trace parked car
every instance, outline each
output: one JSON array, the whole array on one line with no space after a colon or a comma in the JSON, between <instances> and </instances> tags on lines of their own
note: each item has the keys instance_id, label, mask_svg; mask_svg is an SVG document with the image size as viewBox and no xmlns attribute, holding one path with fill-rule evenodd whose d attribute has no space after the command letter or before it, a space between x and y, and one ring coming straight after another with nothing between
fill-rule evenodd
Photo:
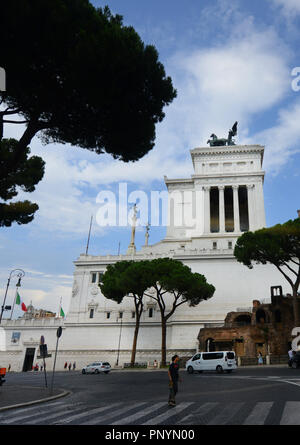
<instances>
[{"instance_id":1,"label":"parked car","mask_svg":"<svg viewBox=\"0 0 300 445\"><path fill-rule=\"evenodd\" d=\"M186 362L186 369L189 374L191 374L195 371L199 372L216 370L218 373L222 373L224 370L229 373L234 369L236 369L236 365L235 354L233 351L217 351L213 352L200 352L194 355L191 359Z\"/></svg>"},{"instance_id":2,"label":"parked car","mask_svg":"<svg viewBox=\"0 0 300 445\"><path fill-rule=\"evenodd\" d=\"M297 351L295 355L294 355L290 361L290 366L294 369L295 369L300 367L300 351Z\"/></svg>"},{"instance_id":3,"label":"parked car","mask_svg":"<svg viewBox=\"0 0 300 445\"><path fill-rule=\"evenodd\" d=\"M88 365L82 369L82 374L87 374L91 373L98 374L103 371L106 375L107 374L110 372L111 368L110 364L107 362L95 362Z\"/></svg>"}]
</instances>

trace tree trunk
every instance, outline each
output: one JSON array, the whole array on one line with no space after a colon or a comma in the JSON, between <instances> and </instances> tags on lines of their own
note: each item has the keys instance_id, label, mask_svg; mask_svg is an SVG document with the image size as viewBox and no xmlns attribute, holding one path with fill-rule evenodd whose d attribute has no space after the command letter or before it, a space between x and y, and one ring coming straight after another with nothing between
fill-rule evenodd
<instances>
[{"instance_id":1,"label":"tree trunk","mask_svg":"<svg viewBox=\"0 0 300 445\"><path fill-rule=\"evenodd\" d=\"M22 136L19 140L12 160L11 163L7 163L6 170L8 172L12 171L15 167L19 163L23 156L23 154L26 150L34 136L41 130L47 127L45 125L36 121L30 121L25 131Z\"/></svg>"},{"instance_id":2,"label":"tree trunk","mask_svg":"<svg viewBox=\"0 0 300 445\"><path fill-rule=\"evenodd\" d=\"M131 357L131 362L130 364L133 368L135 361L136 353L137 341L140 324L140 316L139 318L137 314L136 317L136 323L134 333L133 343Z\"/></svg>"},{"instance_id":3,"label":"tree trunk","mask_svg":"<svg viewBox=\"0 0 300 445\"><path fill-rule=\"evenodd\" d=\"M140 301L135 301L136 317L136 321L134 333L133 343L131 357L131 361L130 365L133 367L135 362L136 353L137 341L139 330L140 324L140 320L143 309L143 303Z\"/></svg>"},{"instance_id":4,"label":"tree trunk","mask_svg":"<svg viewBox=\"0 0 300 445\"><path fill-rule=\"evenodd\" d=\"M162 366L166 366L166 319L162 317L161 322L162 334L161 353L161 362Z\"/></svg>"}]
</instances>

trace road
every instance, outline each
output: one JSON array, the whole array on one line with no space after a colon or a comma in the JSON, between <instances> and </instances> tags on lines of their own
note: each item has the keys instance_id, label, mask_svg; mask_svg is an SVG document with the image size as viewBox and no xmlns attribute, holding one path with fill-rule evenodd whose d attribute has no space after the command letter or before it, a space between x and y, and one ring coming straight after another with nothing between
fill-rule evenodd
<instances>
[{"instance_id":1,"label":"road","mask_svg":"<svg viewBox=\"0 0 300 445\"><path fill-rule=\"evenodd\" d=\"M0 414L0 425L300 425L300 369L294 370L287 367L272 367L239 368L231 374L217 374L212 372L188 374L183 370L179 373L182 379L177 397L177 405L174 409L167 406L168 390L168 379L165 371L158 370L148 371L113 371L107 375L83 375L78 371L56 372L54 385L68 390L72 393L63 399L32 406L9 410ZM44 386L44 373L31 373L10 373L6 378L7 391L11 385ZM47 380L51 380L51 372Z\"/></svg>"}]
</instances>

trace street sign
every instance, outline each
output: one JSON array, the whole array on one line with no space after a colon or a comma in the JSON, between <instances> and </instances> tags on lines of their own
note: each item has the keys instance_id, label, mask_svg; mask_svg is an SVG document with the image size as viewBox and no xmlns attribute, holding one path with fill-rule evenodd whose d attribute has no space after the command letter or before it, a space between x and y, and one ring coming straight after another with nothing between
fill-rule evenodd
<instances>
[{"instance_id":1,"label":"street sign","mask_svg":"<svg viewBox=\"0 0 300 445\"><path fill-rule=\"evenodd\" d=\"M62 328L60 325L57 330L57 338L55 354L53 369L52 375L51 390L50 392L52 395L53 391L54 376L56 361L57 353L59 337L60 338L62 334Z\"/></svg>"},{"instance_id":2,"label":"street sign","mask_svg":"<svg viewBox=\"0 0 300 445\"><path fill-rule=\"evenodd\" d=\"M47 349L47 344L45 344L45 339L43 335L42 335L40 339L40 356L37 358L41 358L43 359L44 367L45 385L47 388L47 382L46 369L46 365L45 358L46 358L52 355L49 355Z\"/></svg>"},{"instance_id":3,"label":"street sign","mask_svg":"<svg viewBox=\"0 0 300 445\"><path fill-rule=\"evenodd\" d=\"M47 346L46 344L41 343L40 346L40 356L45 357L48 355Z\"/></svg>"}]
</instances>

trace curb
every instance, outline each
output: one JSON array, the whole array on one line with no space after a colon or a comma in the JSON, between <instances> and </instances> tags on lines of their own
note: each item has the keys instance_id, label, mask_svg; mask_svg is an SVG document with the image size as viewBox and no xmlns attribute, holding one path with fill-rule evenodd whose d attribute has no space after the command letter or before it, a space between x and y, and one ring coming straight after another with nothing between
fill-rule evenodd
<instances>
[{"instance_id":1,"label":"curb","mask_svg":"<svg viewBox=\"0 0 300 445\"><path fill-rule=\"evenodd\" d=\"M11 405L4 407L0 408L0 413L1 411L5 411L7 410L21 407L26 406L28 406L41 403L48 401L49 401L64 397L72 393L69 391L63 390L63 392L59 394L54 396L50 396L45 398L32 401L28 402L25 402L17 404Z\"/></svg>"}]
</instances>

